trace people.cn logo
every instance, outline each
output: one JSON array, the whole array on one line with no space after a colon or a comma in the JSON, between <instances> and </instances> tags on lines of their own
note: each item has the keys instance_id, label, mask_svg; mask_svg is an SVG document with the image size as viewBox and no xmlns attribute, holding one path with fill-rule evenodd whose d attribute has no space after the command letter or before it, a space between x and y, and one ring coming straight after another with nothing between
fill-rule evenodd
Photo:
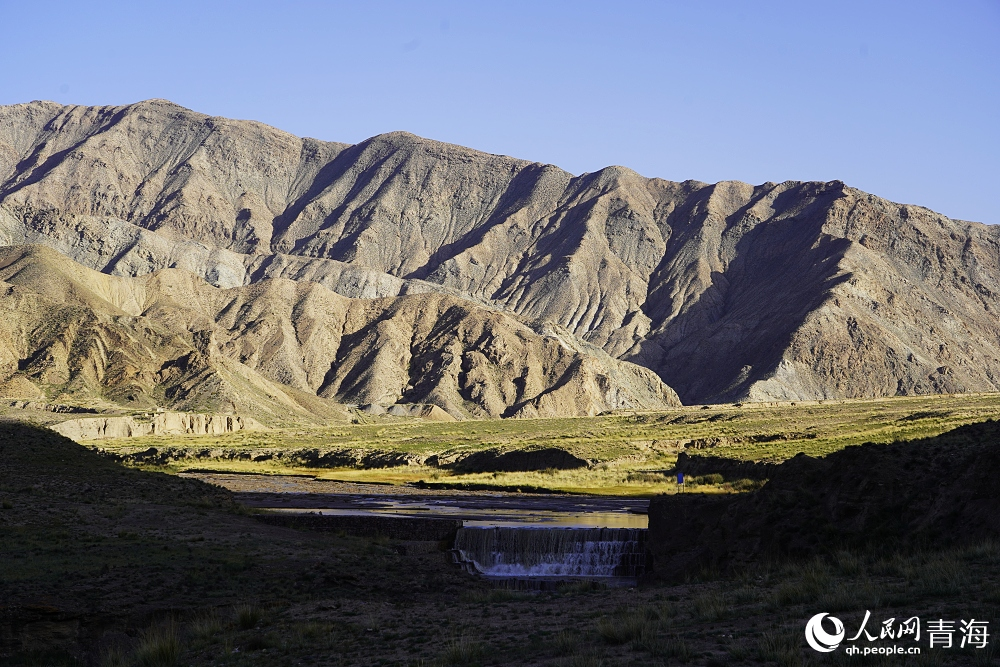
<instances>
[{"instance_id":1,"label":"people.cn logo","mask_svg":"<svg viewBox=\"0 0 1000 667\"><path fill-rule=\"evenodd\" d=\"M837 618L825 613L821 613L812 617L806 624L805 633L806 640L810 647L819 652L827 653L836 650L844 638L845 632L843 623ZM829 633L824 630L822 623L828 616L833 625L834 633Z\"/></svg>"}]
</instances>

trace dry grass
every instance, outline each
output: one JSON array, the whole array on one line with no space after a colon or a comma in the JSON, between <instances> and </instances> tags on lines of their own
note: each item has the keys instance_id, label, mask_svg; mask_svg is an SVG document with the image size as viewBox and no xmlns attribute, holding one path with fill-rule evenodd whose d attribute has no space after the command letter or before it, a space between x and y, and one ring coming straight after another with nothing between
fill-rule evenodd
<instances>
[{"instance_id":1,"label":"dry grass","mask_svg":"<svg viewBox=\"0 0 1000 667\"><path fill-rule=\"evenodd\" d=\"M441 664L450 666L463 667L478 665L488 649L482 641L463 634L450 640L439 658Z\"/></svg>"},{"instance_id":2,"label":"dry grass","mask_svg":"<svg viewBox=\"0 0 1000 667\"><path fill-rule=\"evenodd\" d=\"M243 603L234 607L233 614L235 622L238 628L242 630L248 630L257 626L263 616L263 611L258 605L250 603Z\"/></svg>"},{"instance_id":3,"label":"dry grass","mask_svg":"<svg viewBox=\"0 0 1000 667\"><path fill-rule=\"evenodd\" d=\"M592 655L576 655L558 662L559 667L604 667L605 661L600 657Z\"/></svg>"},{"instance_id":4,"label":"dry grass","mask_svg":"<svg viewBox=\"0 0 1000 667\"><path fill-rule=\"evenodd\" d=\"M101 667L131 667L132 663L129 651L120 645L115 645L104 650L101 654L99 663Z\"/></svg>"},{"instance_id":5,"label":"dry grass","mask_svg":"<svg viewBox=\"0 0 1000 667\"><path fill-rule=\"evenodd\" d=\"M177 471L192 468L272 474L308 474L345 481L404 483L420 481L475 484L511 489L520 487L624 495L647 495L676 492L674 481L664 473L672 468L679 451L750 460L781 461L800 452L820 456L862 442L884 443L936 435L959 426L1000 416L1000 394L953 395L784 404L769 406L759 404L694 406L654 413L614 414L588 418L431 423L414 420L391 420L368 424L347 424L326 428L295 428L212 436L163 436L94 443L105 449L125 453L158 447L285 451L309 449L387 451L424 456L435 454L450 457L489 448L515 449L557 446L596 464L579 470L545 470L527 473L488 473L456 475L445 469L418 466L372 469L321 469L272 461L193 459L172 463L164 470ZM761 483L748 480L723 481L708 474L687 487L702 492L750 491Z\"/></svg>"},{"instance_id":6,"label":"dry grass","mask_svg":"<svg viewBox=\"0 0 1000 667\"><path fill-rule=\"evenodd\" d=\"M556 654L562 656L572 655L578 652L581 645L581 639L577 633L569 630L563 630L556 635L553 644Z\"/></svg>"},{"instance_id":7,"label":"dry grass","mask_svg":"<svg viewBox=\"0 0 1000 667\"><path fill-rule=\"evenodd\" d=\"M694 616L698 619L704 621L717 621L726 617L730 613L731 606L722 593L718 591L710 591L696 597L693 602Z\"/></svg>"},{"instance_id":8,"label":"dry grass","mask_svg":"<svg viewBox=\"0 0 1000 667\"><path fill-rule=\"evenodd\" d=\"M756 656L760 661L777 663L781 667L797 667L804 664L802 657L801 643L786 630L779 630L775 629L763 633L758 640L756 646Z\"/></svg>"},{"instance_id":9,"label":"dry grass","mask_svg":"<svg viewBox=\"0 0 1000 667\"><path fill-rule=\"evenodd\" d=\"M218 612L214 609L210 609L193 620L189 625L189 630L193 638L203 642L210 641L220 634L224 628L224 624Z\"/></svg>"},{"instance_id":10,"label":"dry grass","mask_svg":"<svg viewBox=\"0 0 1000 667\"><path fill-rule=\"evenodd\" d=\"M133 657L135 663L140 667L171 667L177 664L181 653L181 645L176 626L171 623L151 627L140 635Z\"/></svg>"}]
</instances>

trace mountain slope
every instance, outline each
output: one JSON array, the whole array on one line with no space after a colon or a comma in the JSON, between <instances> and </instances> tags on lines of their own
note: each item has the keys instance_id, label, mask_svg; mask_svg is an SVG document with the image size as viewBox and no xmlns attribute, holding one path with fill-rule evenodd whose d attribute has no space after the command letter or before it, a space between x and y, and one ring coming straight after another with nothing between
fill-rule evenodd
<instances>
[{"instance_id":1,"label":"mountain slope","mask_svg":"<svg viewBox=\"0 0 1000 667\"><path fill-rule=\"evenodd\" d=\"M279 420L284 412L344 419L347 411L326 399L355 404L432 403L459 417L590 415L617 408L654 409L680 404L675 394L649 370L622 362L562 331L539 332L506 314L441 294L369 300L347 299L311 282L271 279L243 287L219 289L184 271L169 269L135 278L108 276L75 263L56 252L40 246L0 247L0 378L5 394L30 393L144 407L167 404L177 408L269 415Z\"/></svg>"},{"instance_id":2,"label":"mountain slope","mask_svg":"<svg viewBox=\"0 0 1000 667\"><path fill-rule=\"evenodd\" d=\"M369 298L435 293L460 297L555 325L619 358L650 367L687 402L824 398L1000 389L1000 331L995 318L1000 290L1000 230L873 197L840 183L678 183L646 178L619 166L576 177L553 167L390 132L351 146L298 138L257 123L204 116L158 99L124 107L68 107L42 102L0 107L0 243L44 243L93 268L116 275L141 275L166 267L184 268L223 288L274 278L315 281L345 296Z\"/></svg>"}]
</instances>

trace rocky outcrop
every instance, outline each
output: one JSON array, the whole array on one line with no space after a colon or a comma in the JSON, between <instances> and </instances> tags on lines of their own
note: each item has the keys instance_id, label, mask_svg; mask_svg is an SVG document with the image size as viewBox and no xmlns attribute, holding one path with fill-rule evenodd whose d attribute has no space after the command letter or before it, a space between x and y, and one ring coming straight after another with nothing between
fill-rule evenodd
<instances>
[{"instance_id":1,"label":"rocky outcrop","mask_svg":"<svg viewBox=\"0 0 1000 667\"><path fill-rule=\"evenodd\" d=\"M70 420L47 426L52 430L75 441L82 441L137 437L153 435L218 435L240 431L263 430L264 426L250 417L230 415L217 415L174 413L167 412L141 417L126 416L114 417L99 417Z\"/></svg>"},{"instance_id":2,"label":"rocky outcrop","mask_svg":"<svg viewBox=\"0 0 1000 667\"><path fill-rule=\"evenodd\" d=\"M160 99L121 107L78 107L42 102L0 107L0 243L44 244L106 274L133 276L179 267L219 287L234 288L276 278L315 282L349 298L381 298L436 293L493 306L533 321L548 323L612 356L651 369L687 403L821 399L1000 390L1000 228L953 220L922 208L888 202L835 181L824 183L677 183L643 177L620 166L576 177L557 168L394 133L380 135L353 146L302 139L256 123L204 116ZM580 367L585 392L555 390L518 405L509 415L548 415L557 403L585 413L606 372ZM486 411L506 415L512 403Z\"/></svg>"}]
</instances>

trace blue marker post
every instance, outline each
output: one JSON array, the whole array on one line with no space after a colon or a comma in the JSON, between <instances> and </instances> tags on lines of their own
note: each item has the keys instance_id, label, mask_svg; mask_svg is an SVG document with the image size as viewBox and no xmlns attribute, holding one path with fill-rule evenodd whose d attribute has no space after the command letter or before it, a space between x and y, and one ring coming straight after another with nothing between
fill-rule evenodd
<instances>
[{"instance_id":1,"label":"blue marker post","mask_svg":"<svg viewBox=\"0 0 1000 667\"><path fill-rule=\"evenodd\" d=\"M684 486L684 473L679 471L677 473L677 478L678 492L683 492Z\"/></svg>"}]
</instances>

